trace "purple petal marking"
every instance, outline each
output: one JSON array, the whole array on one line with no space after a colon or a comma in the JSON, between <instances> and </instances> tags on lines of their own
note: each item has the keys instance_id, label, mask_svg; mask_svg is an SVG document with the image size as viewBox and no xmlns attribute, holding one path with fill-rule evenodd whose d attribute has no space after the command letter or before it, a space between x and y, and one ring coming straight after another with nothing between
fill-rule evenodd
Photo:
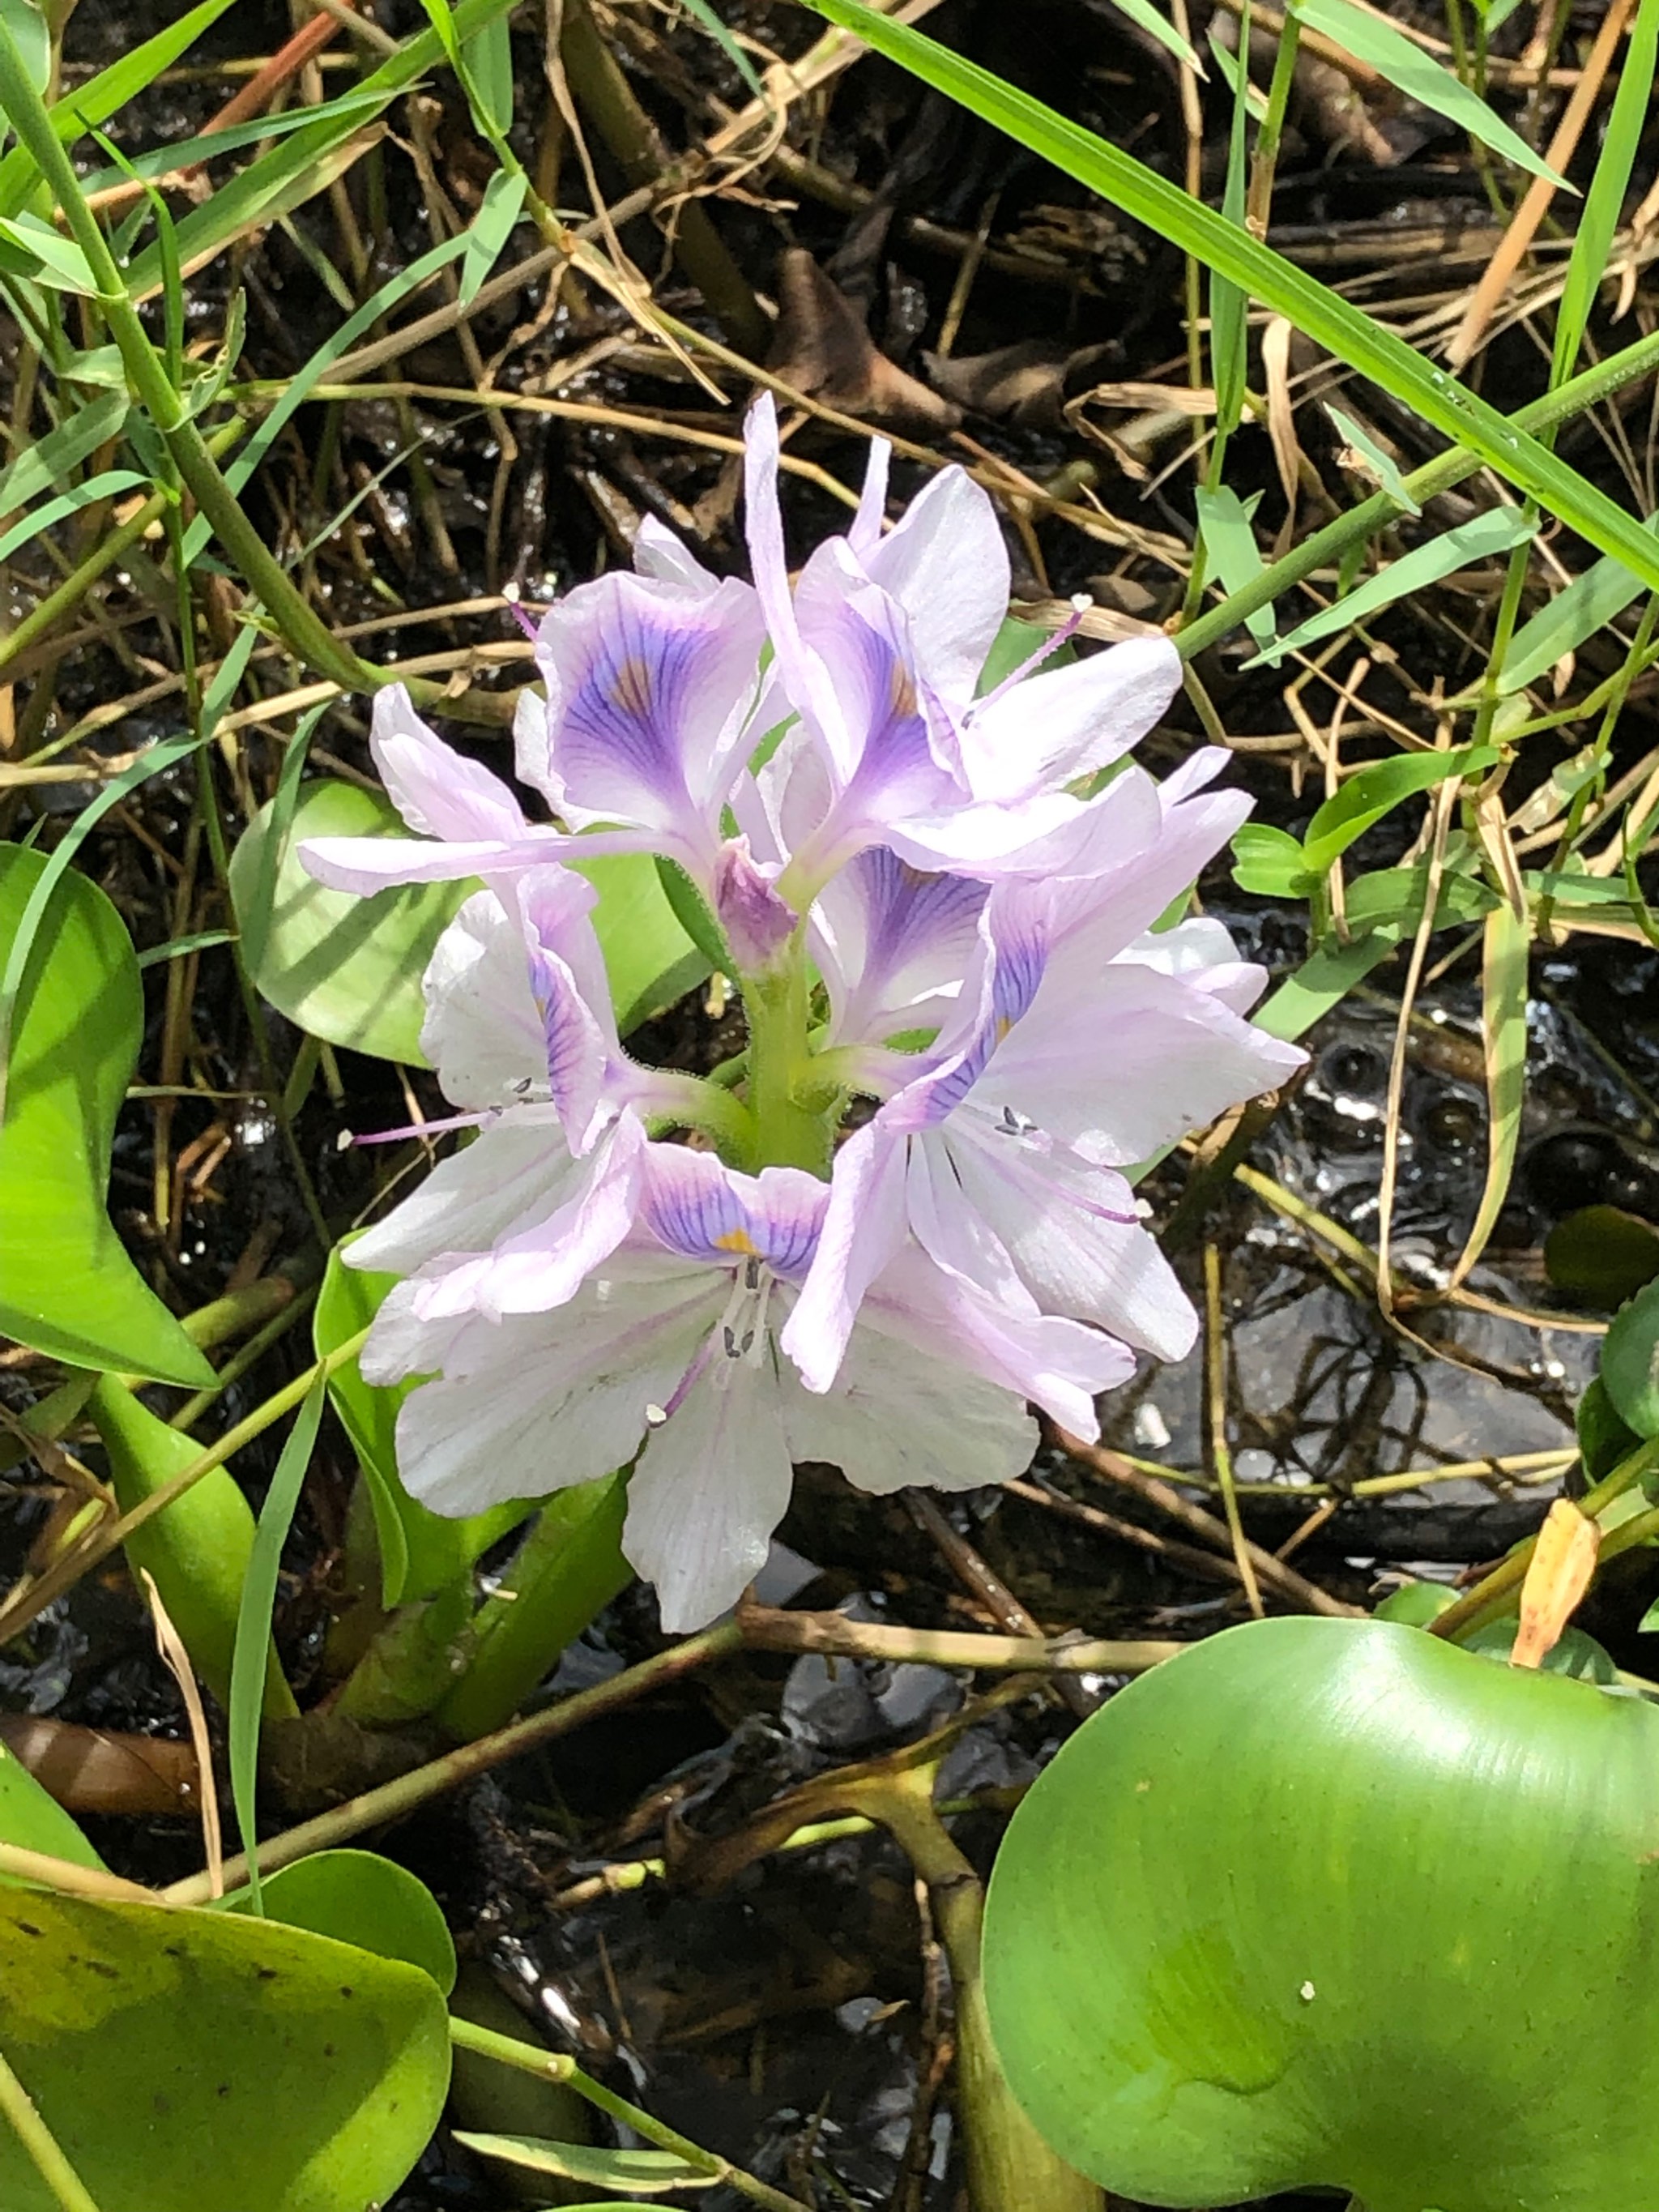
<instances>
[{"instance_id":1,"label":"purple petal marking","mask_svg":"<svg viewBox=\"0 0 1659 2212\"><path fill-rule=\"evenodd\" d=\"M556 809L574 829L607 821L645 827L704 880L717 844L719 811L744 762L741 732L756 688L763 629L752 588L733 579L703 591L619 573L580 588L550 612L540 632L538 657L550 691L544 760L536 760L536 729L526 722L524 756Z\"/></svg>"},{"instance_id":2,"label":"purple petal marking","mask_svg":"<svg viewBox=\"0 0 1659 2212\"><path fill-rule=\"evenodd\" d=\"M588 916L598 896L590 884L565 868L536 871L518 887L531 988L542 1027L549 1085L568 1142L577 1155L587 1151L598 1134L610 1055L616 1047L607 996L599 995L597 1006L585 994L574 962L582 963L590 990L600 959Z\"/></svg>"},{"instance_id":3,"label":"purple petal marking","mask_svg":"<svg viewBox=\"0 0 1659 2212\"><path fill-rule=\"evenodd\" d=\"M884 846L870 846L827 883L814 909L815 949L830 996L834 1017L830 1042L838 1044L876 1043L896 1031L937 1023L973 951L977 922L988 895L986 884L972 878L920 872Z\"/></svg>"},{"instance_id":4,"label":"purple petal marking","mask_svg":"<svg viewBox=\"0 0 1659 2212\"><path fill-rule=\"evenodd\" d=\"M735 1269L747 1260L758 1261L775 1273L793 1281L804 1276L814 1252L830 1196L830 1186L798 1169L772 1167L753 1178L726 1168L712 1154L659 1142L647 1153L640 1210L641 1222L667 1249L684 1258Z\"/></svg>"}]
</instances>

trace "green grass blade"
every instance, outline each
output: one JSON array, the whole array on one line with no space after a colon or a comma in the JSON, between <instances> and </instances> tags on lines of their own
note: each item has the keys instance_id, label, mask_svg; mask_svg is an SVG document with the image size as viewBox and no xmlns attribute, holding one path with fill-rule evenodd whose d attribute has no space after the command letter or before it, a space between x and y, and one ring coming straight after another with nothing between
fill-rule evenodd
<instances>
[{"instance_id":1,"label":"green grass blade","mask_svg":"<svg viewBox=\"0 0 1659 2212\"><path fill-rule=\"evenodd\" d=\"M102 499L145 485L150 479L131 469L114 469L100 473L68 492L32 510L0 538L0 563L69 515Z\"/></svg>"},{"instance_id":2,"label":"green grass blade","mask_svg":"<svg viewBox=\"0 0 1659 2212\"><path fill-rule=\"evenodd\" d=\"M1596 167L1582 211L1558 312L1552 374L1554 381L1569 373L1576 359L1597 289L1607 270L1609 254L1639 143L1649 114L1659 52L1659 0L1639 0Z\"/></svg>"},{"instance_id":3,"label":"green grass blade","mask_svg":"<svg viewBox=\"0 0 1659 2212\"><path fill-rule=\"evenodd\" d=\"M1201 77L1206 74L1193 47L1149 0L1113 0L1119 11L1160 44L1179 61L1194 70Z\"/></svg>"},{"instance_id":4,"label":"green grass blade","mask_svg":"<svg viewBox=\"0 0 1659 2212\"><path fill-rule=\"evenodd\" d=\"M492 174L477 216L467 231L466 250L459 282L459 298L463 304L471 304L498 260L518 220L527 193L529 180L522 168L502 169Z\"/></svg>"},{"instance_id":5,"label":"green grass blade","mask_svg":"<svg viewBox=\"0 0 1659 2212\"><path fill-rule=\"evenodd\" d=\"M718 44L756 96L763 96L764 88L744 49L710 3L710 0L681 0L688 14ZM1154 14L1147 0L1119 0L1127 13L1133 13L1137 21L1142 20L1140 11L1144 8L1148 15ZM1166 39L1173 34L1164 27Z\"/></svg>"},{"instance_id":6,"label":"green grass blade","mask_svg":"<svg viewBox=\"0 0 1659 2212\"><path fill-rule=\"evenodd\" d=\"M1243 288L1212 267L1210 290L1212 379L1216 394L1216 445L1211 451L1211 477L1216 474L1224 442L1241 421L1245 400L1248 347L1248 297ZM1248 180L1249 68L1242 63L1236 80L1222 205L1223 219L1242 228L1246 213ZM1249 4L1241 21L1241 54L1249 55Z\"/></svg>"},{"instance_id":7,"label":"green grass blade","mask_svg":"<svg viewBox=\"0 0 1659 2212\"><path fill-rule=\"evenodd\" d=\"M1377 613L1410 592L1425 589L1473 562L1508 552L1536 534L1537 520L1519 508L1501 507L1488 511L1418 547L1370 577L1347 595L1314 617L1244 665L1276 665L1287 652L1304 650L1307 646Z\"/></svg>"},{"instance_id":8,"label":"green grass blade","mask_svg":"<svg viewBox=\"0 0 1659 2212\"><path fill-rule=\"evenodd\" d=\"M1620 562L1606 557L1576 575L1516 632L1499 676L1499 693L1507 696L1530 684L1613 620L1644 592L1644 584ZM1644 526L1659 537L1659 514Z\"/></svg>"},{"instance_id":9,"label":"green grass blade","mask_svg":"<svg viewBox=\"0 0 1659 2212\"><path fill-rule=\"evenodd\" d=\"M128 402L125 389L88 403L43 438L24 448L0 474L0 515L21 508L69 477L74 467L118 432L127 414Z\"/></svg>"},{"instance_id":10,"label":"green grass blade","mask_svg":"<svg viewBox=\"0 0 1659 2212\"><path fill-rule=\"evenodd\" d=\"M1472 90L1383 18L1352 4L1352 0L1290 0L1294 13L1300 21L1375 70L1403 94L1446 118L1495 152L1532 173L1575 191Z\"/></svg>"},{"instance_id":11,"label":"green grass blade","mask_svg":"<svg viewBox=\"0 0 1659 2212\"><path fill-rule=\"evenodd\" d=\"M809 0L817 12L994 125L1176 246L1219 270L1334 356L1379 383L1397 398L1604 551L1623 559L1649 586L1659 590L1659 546L1634 517L1484 401L1431 366L1409 345L1313 277L1142 163L926 36L849 0Z\"/></svg>"},{"instance_id":12,"label":"green grass blade","mask_svg":"<svg viewBox=\"0 0 1659 2212\"><path fill-rule=\"evenodd\" d=\"M1414 516L1422 512L1395 463L1382 447L1355 421L1328 401L1324 409L1345 444L1364 460L1380 488L1394 499L1403 511Z\"/></svg>"},{"instance_id":13,"label":"green grass blade","mask_svg":"<svg viewBox=\"0 0 1659 2212\"><path fill-rule=\"evenodd\" d=\"M326 1396L326 1377L319 1372L299 1411L281 1455L259 1516L239 1607L228 1700L228 1769L240 1836L247 1861L252 1911L264 1917L258 1861L257 1795L258 1745L275 1601L282 1553L312 1455Z\"/></svg>"},{"instance_id":14,"label":"green grass blade","mask_svg":"<svg viewBox=\"0 0 1659 2212\"><path fill-rule=\"evenodd\" d=\"M1245 503L1228 487L1196 489L1194 497L1205 545L1211 562L1229 594L1245 590L1265 573L1251 522L1260 494ZM1255 609L1244 617L1251 635L1264 650L1276 643L1276 627L1271 605Z\"/></svg>"}]
</instances>

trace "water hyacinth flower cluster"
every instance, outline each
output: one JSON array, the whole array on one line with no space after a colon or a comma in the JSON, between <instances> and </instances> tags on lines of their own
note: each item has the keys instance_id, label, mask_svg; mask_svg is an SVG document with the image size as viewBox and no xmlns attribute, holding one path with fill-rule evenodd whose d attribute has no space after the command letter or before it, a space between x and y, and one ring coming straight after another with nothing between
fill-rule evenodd
<instances>
[{"instance_id":1,"label":"water hyacinth flower cluster","mask_svg":"<svg viewBox=\"0 0 1659 2212\"><path fill-rule=\"evenodd\" d=\"M1302 1057L1247 1021L1264 979L1208 919L1155 927L1238 825L1249 802L1213 785L1225 753L1203 750L1161 784L1123 758L1167 707L1179 678L1174 647L1155 636L976 689L1008 602L1008 560L988 498L958 470L940 474L888 530L885 449L876 446L857 514L789 580L778 500L776 420L763 398L746 428L746 526L754 581L716 578L654 521L641 528L634 573L606 574L556 603L536 635L545 701L526 696L515 731L517 776L550 810L533 822L504 781L439 740L395 686L376 697L373 751L410 838L315 841L304 858L325 884L364 893L409 881L479 878L430 963L422 1045L470 1137L347 1256L399 1275L362 1355L371 1381L425 1377L398 1417L399 1468L413 1495L453 1515L592 1480L632 1462L624 1547L675 1632L697 1627L741 1595L787 1507L794 1462L831 1462L866 1491L995 1485L1030 1464L1036 1406L1083 1437L1097 1434L1094 1398L1130 1376L1139 1352L1178 1358L1194 1338L1194 1311L1139 1214L1122 1170L1289 1074ZM627 852L661 855L685 872L718 925L749 1029L742 1080L730 1085L639 1064L618 1042L579 857Z\"/></svg>"}]
</instances>

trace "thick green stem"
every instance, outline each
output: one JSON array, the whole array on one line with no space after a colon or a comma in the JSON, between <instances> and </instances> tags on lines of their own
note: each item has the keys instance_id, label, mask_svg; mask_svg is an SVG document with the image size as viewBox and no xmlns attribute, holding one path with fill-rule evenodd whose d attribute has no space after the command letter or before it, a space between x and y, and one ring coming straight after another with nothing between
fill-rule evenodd
<instances>
[{"instance_id":1,"label":"thick green stem","mask_svg":"<svg viewBox=\"0 0 1659 2212\"><path fill-rule=\"evenodd\" d=\"M299 592L238 502L148 335L70 158L33 85L3 14L0 15L0 110L35 161L93 275L99 305L119 351L131 391L164 440L181 478L295 652L328 678L350 689L375 689L380 674L340 642Z\"/></svg>"},{"instance_id":2,"label":"thick green stem","mask_svg":"<svg viewBox=\"0 0 1659 2212\"><path fill-rule=\"evenodd\" d=\"M757 1165L792 1165L823 1177L829 1173L833 1137L828 1116L800 1104L796 1087L811 1072L806 968L796 945L775 971L744 978L744 1001L748 1020L747 1099L757 1132Z\"/></svg>"},{"instance_id":3,"label":"thick green stem","mask_svg":"<svg viewBox=\"0 0 1659 2212\"><path fill-rule=\"evenodd\" d=\"M503 1725L522 1705L567 1647L634 1577L620 1547L626 1503L626 1476L619 1474L561 1492L542 1509L500 1586L484 1602L472 1648L459 1681L437 1710L439 1723L454 1738L471 1741Z\"/></svg>"}]
</instances>

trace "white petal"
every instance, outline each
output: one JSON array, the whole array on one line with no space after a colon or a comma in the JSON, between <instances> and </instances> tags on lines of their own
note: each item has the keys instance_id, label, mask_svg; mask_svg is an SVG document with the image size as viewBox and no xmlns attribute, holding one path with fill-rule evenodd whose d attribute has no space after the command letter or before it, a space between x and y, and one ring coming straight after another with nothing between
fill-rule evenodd
<instances>
[{"instance_id":1,"label":"white petal","mask_svg":"<svg viewBox=\"0 0 1659 2212\"><path fill-rule=\"evenodd\" d=\"M765 1562L772 1533L788 1506L793 1472L776 1377L769 1365L721 1360L718 1370L703 1375L666 1423L653 1431L631 1478L623 1548L633 1565L656 1587L664 1628L672 1634L694 1631L733 1604Z\"/></svg>"},{"instance_id":2,"label":"white petal","mask_svg":"<svg viewBox=\"0 0 1659 2212\"><path fill-rule=\"evenodd\" d=\"M713 1319L708 1295L668 1304L654 1285L604 1297L592 1291L580 1306L497 1323L474 1317L452 1340L443 1377L413 1392L398 1413L398 1468L410 1493L441 1513L459 1517L510 1498L532 1497L598 1478L628 1462L646 1430L647 1407L670 1394Z\"/></svg>"},{"instance_id":3,"label":"white petal","mask_svg":"<svg viewBox=\"0 0 1659 2212\"><path fill-rule=\"evenodd\" d=\"M532 989L522 928L491 891L483 891L466 901L437 942L422 981L427 1012L421 1034L422 1051L435 1070L447 1098L463 1108L511 1104L532 1085L545 1093L548 1071L545 1041Z\"/></svg>"},{"instance_id":4,"label":"white petal","mask_svg":"<svg viewBox=\"0 0 1659 2212\"><path fill-rule=\"evenodd\" d=\"M817 1397L797 1388L785 1398L790 1449L795 1461L822 1461L840 1467L848 1480L866 1492L884 1493L913 1485L963 1491L1013 1480L1029 1467L1037 1443L1037 1428L1014 1393L867 1326L855 1328L841 1371L829 1394Z\"/></svg>"},{"instance_id":5,"label":"white petal","mask_svg":"<svg viewBox=\"0 0 1659 2212\"><path fill-rule=\"evenodd\" d=\"M428 836L463 842L495 839L511 842L528 834L530 826L509 788L489 770L446 744L416 714L405 687L394 683L375 694L369 748L392 802L409 827Z\"/></svg>"},{"instance_id":6,"label":"white petal","mask_svg":"<svg viewBox=\"0 0 1659 2212\"><path fill-rule=\"evenodd\" d=\"M486 1252L501 1237L560 1202L561 1193L580 1171L556 1121L502 1118L446 1158L390 1214L343 1250L342 1258L352 1267L406 1275L445 1255Z\"/></svg>"},{"instance_id":7,"label":"white petal","mask_svg":"<svg viewBox=\"0 0 1659 2212\"><path fill-rule=\"evenodd\" d=\"M919 673L948 702L966 705L1007 611L1010 578L1007 552L989 495L959 469L952 466L932 478L891 532L863 558L869 577L897 600L909 619Z\"/></svg>"},{"instance_id":8,"label":"white petal","mask_svg":"<svg viewBox=\"0 0 1659 2212\"><path fill-rule=\"evenodd\" d=\"M1108 648L1072 665L1037 672L969 716L962 732L963 761L976 799L1006 801L1057 787L1119 759L1155 726L1181 684L1181 660L1171 641L1160 637L1133 640Z\"/></svg>"},{"instance_id":9,"label":"white petal","mask_svg":"<svg viewBox=\"0 0 1659 2212\"><path fill-rule=\"evenodd\" d=\"M1110 1219L1105 1210L1133 1214L1133 1194L1121 1176L1051 1144L1043 1147L1000 1129L990 1115L970 1105L954 1114L947 1127L921 1141L947 1151L964 1200L1006 1248L1024 1285L1045 1310L1085 1321L1164 1361L1182 1358L1193 1347L1198 1324L1192 1305L1151 1233L1135 1219Z\"/></svg>"}]
</instances>

